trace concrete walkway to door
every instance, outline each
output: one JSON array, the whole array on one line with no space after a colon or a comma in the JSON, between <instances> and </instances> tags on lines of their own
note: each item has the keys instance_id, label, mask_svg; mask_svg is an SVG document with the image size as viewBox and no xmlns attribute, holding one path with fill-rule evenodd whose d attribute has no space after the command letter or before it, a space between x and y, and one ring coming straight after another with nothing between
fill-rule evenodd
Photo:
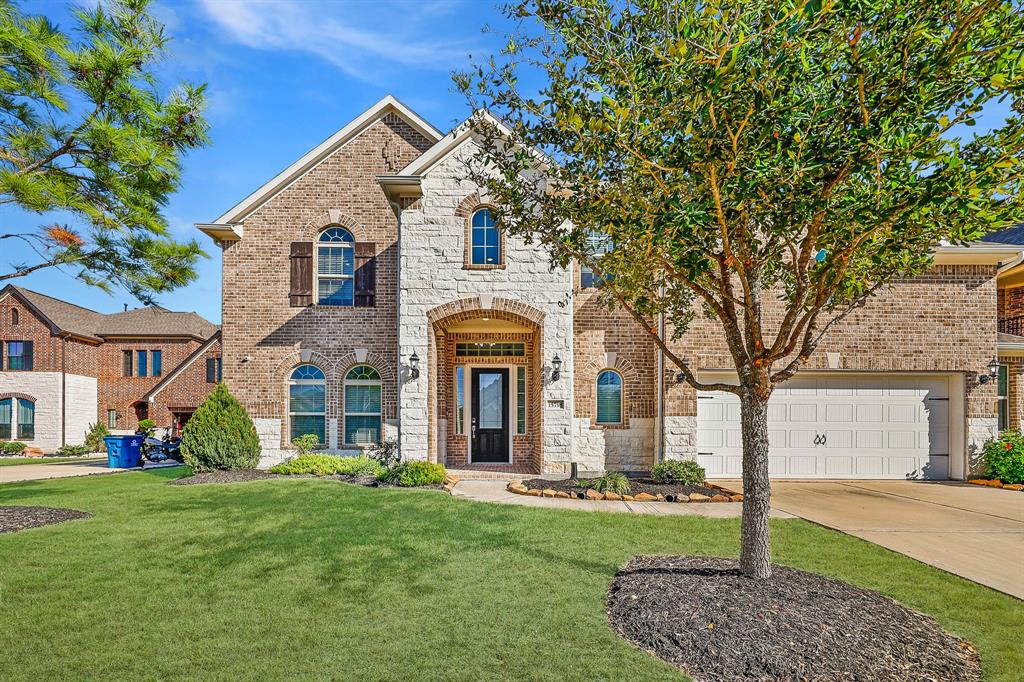
<instances>
[{"instance_id":1,"label":"concrete walkway to door","mask_svg":"<svg viewBox=\"0 0 1024 682\"><path fill-rule=\"evenodd\" d=\"M773 507L808 520L858 537L976 582L1024 599L1024 493L969 485L955 482L893 481L772 481Z\"/></svg>"}]
</instances>

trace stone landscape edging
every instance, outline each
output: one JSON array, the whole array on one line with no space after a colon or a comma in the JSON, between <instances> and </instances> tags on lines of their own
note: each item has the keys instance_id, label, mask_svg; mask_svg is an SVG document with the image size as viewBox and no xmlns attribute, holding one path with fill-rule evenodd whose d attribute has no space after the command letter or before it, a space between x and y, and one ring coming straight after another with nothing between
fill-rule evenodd
<instances>
[{"instance_id":1,"label":"stone landscape edging","mask_svg":"<svg viewBox=\"0 0 1024 682\"><path fill-rule=\"evenodd\" d=\"M967 481L968 484L976 485L980 486L998 488L1014 491L1024 491L1024 484L1005 484L997 479L972 479Z\"/></svg>"},{"instance_id":2,"label":"stone landscape edging","mask_svg":"<svg viewBox=\"0 0 1024 682\"><path fill-rule=\"evenodd\" d=\"M622 495L612 492L602 493L590 488L584 492L572 495L564 491L557 491L553 489L527 488L522 481L510 481L506 488L510 492L517 494L528 496L575 500L580 501L617 501L691 503L702 503L743 502L743 495L719 485L705 482L703 487L719 491L719 494L710 497L699 493L672 495L665 496L661 494L653 495L643 492L636 495Z\"/></svg>"}]
</instances>

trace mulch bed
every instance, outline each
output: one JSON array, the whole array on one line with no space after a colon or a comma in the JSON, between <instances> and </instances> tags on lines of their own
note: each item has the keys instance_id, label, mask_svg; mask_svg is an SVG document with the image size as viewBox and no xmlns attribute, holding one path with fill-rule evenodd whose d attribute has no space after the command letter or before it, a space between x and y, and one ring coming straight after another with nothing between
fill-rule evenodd
<instances>
[{"instance_id":1,"label":"mulch bed","mask_svg":"<svg viewBox=\"0 0 1024 682\"><path fill-rule=\"evenodd\" d=\"M216 471L200 473L170 481L168 485L222 484L284 478L296 479L301 478L315 478L323 480L335 480L368 487L399 487L392 484L381 482L372 476L342 476L338 475L322 476L316 476L309 474L297 474L293 475L275 474L265 470L232 470L228 471ZM417 489L443 489L442 485L417 486Z\"/></svg>"},{"instance_id":2,"label":"mulch bed","mask_svg":"<svg viewBox=\"0 0 1024 682\"><path fill-rule=\"evenodd\" d=\"M629 478L630 488L630 495L636 495L640 493L647 493L651 495L688 495L692 493L698 493L710 497L721 493L721 490L699 485L688 485L664 483L658 483L648 478ZM552 480L538 478L521 481L523 485L532 489L549 489L570 493L575 497L575 493L584 493L589 487L589 481L585 479L581 482L574 479Z\"/></svg>"},{"instance_id":3,"label":"mulch bed","mask_svg":"<svg viewBox=\"0 0 1024 682\"><path fill-rule=\"evenodd\" d=\"M45 507L41 506L0 506L0 533L14 532L31 528L57 524L67 521L92 517L89 513L71 509Z\"/></svg>"},{"instance_id":4,"label":"mulch bed","mask_svg":"<svg viewBox=\"0 0 1024 682\"><path fill-rule=\"evenodd\" d=\"M740 575L737 561L718 558L687 556L661 557L642 556L633 558L614 578L607 601L610 624L620 636L675 666L700 681L771 680L973 681L982 679L978 655L970 644L944 631L934 620L900 605L886 597L830 578L776 565L770 581L756 581Z\"/></svg>"}]
</instances>

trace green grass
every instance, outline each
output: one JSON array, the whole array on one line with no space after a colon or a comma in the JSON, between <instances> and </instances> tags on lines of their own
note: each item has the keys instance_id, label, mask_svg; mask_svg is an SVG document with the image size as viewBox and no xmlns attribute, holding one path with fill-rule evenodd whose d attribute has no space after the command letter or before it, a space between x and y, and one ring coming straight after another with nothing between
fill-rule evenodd
<instances>
[{"instance_id":1,"label":"green grass","mask_svg":"<svg viewBox=\"0 0 1024 682\"><path fill-rule=\"evenodd\" d=\"M472 503L435 491L363 488L332 481L283 479L223 486L165 486L166 481L185 473L181 469L0 485L0 504L40 504L91 511L93 518L0 536L0 680L113 679L389 679L682 680L675 670L620 640L607 625L603 601L613 573L635 553L736 555L739 521L549 510ZM1017 680L1024 663L1019 637L1024 630L1023 603L856 539L797 520L772 522L776 561L837 577L882 592L935 617L944 627L972 641L980 650L988 680Z\"/></svg>"},{"instance_id":2,"label":"green grass","mask_svg":"<svg viewBox=\"0 0 1024 682\"><path fill-rule=\"evenodd\" d=\"M99 456L82 456L80 457L0 457L0 466L12 466L36 464L48 464L77 461L89 461L103 458Z\"/></svg>"}]
</instances>

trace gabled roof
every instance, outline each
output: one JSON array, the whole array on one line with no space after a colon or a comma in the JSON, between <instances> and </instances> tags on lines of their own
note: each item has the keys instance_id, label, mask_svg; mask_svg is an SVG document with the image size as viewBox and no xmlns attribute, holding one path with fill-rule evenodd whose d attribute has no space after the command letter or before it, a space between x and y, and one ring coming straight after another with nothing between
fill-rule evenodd
<instances>
[{"instance_id":1,"label":"gabled roof","mask_svg":"<svg viewBox=\"0 0 1024 682\"><path fill-rule=\"evenodd\" d=\"M1024 246L1024 223L1018 225L993 232L981 237L981 241L985 242L1018 245Z\"/></svg>"},{"instance_id":2,"label":"gabled roof","mask_svg":"<svg viewBox=\"0 0 1024 682\"><path fill-rule=\"evenodd\" d=\"M512 130L502 121L486 110L482 109L475 112L452 131L439 140L429 149L396 174L400 177L407 176L421 176L474 134L474 127L484 122L493 126L502 134L507 137L512 136ZM539 161L546 161L540 153L534 149Z\"/></svg>"},{"instance_id":3,"label":"gabled roof","mask_svg":"<svg viewBox=\"0 0 1024 682\"><path fill-rule=\"evenodd\" d=\"M428 139L437 141L442 138L442 133L391 95L387 95L348 124L306 154L211 223L196 224L199 229L219 240L241 238L241 227L232 229L233 225L243 220L268 200L291 184L375 122L389 113L395 113Z\"/></svg>"},{"instance_id":4,"label":"gabled roof","mask_svg":"<svg viewBox=\"0 0 1024 682\"><path fill-rule=\"evenodd\" d=\"M211 347L221 339L221 332L219 328L211 336L159 382L155 385L141 398L136 402L145 403L152 402L158 394L179 376L199 358L203 356Z\"/></svg>"},{"instance_id":5,"label":"gabled roof","mask_svg":"<svg viewBox=\"0 0 1024 682\"><path fill-rule=\"evenodd\" d=\"M64 332L72 335L99 342L108 337L190 337L205 341L220 328L193 312L174 312L156 305L114 314L105 314L14 285L9 285L0 290L0 298L9 294L17 297L50 327L52 333Z\"/></svg>"}]
</instances>

